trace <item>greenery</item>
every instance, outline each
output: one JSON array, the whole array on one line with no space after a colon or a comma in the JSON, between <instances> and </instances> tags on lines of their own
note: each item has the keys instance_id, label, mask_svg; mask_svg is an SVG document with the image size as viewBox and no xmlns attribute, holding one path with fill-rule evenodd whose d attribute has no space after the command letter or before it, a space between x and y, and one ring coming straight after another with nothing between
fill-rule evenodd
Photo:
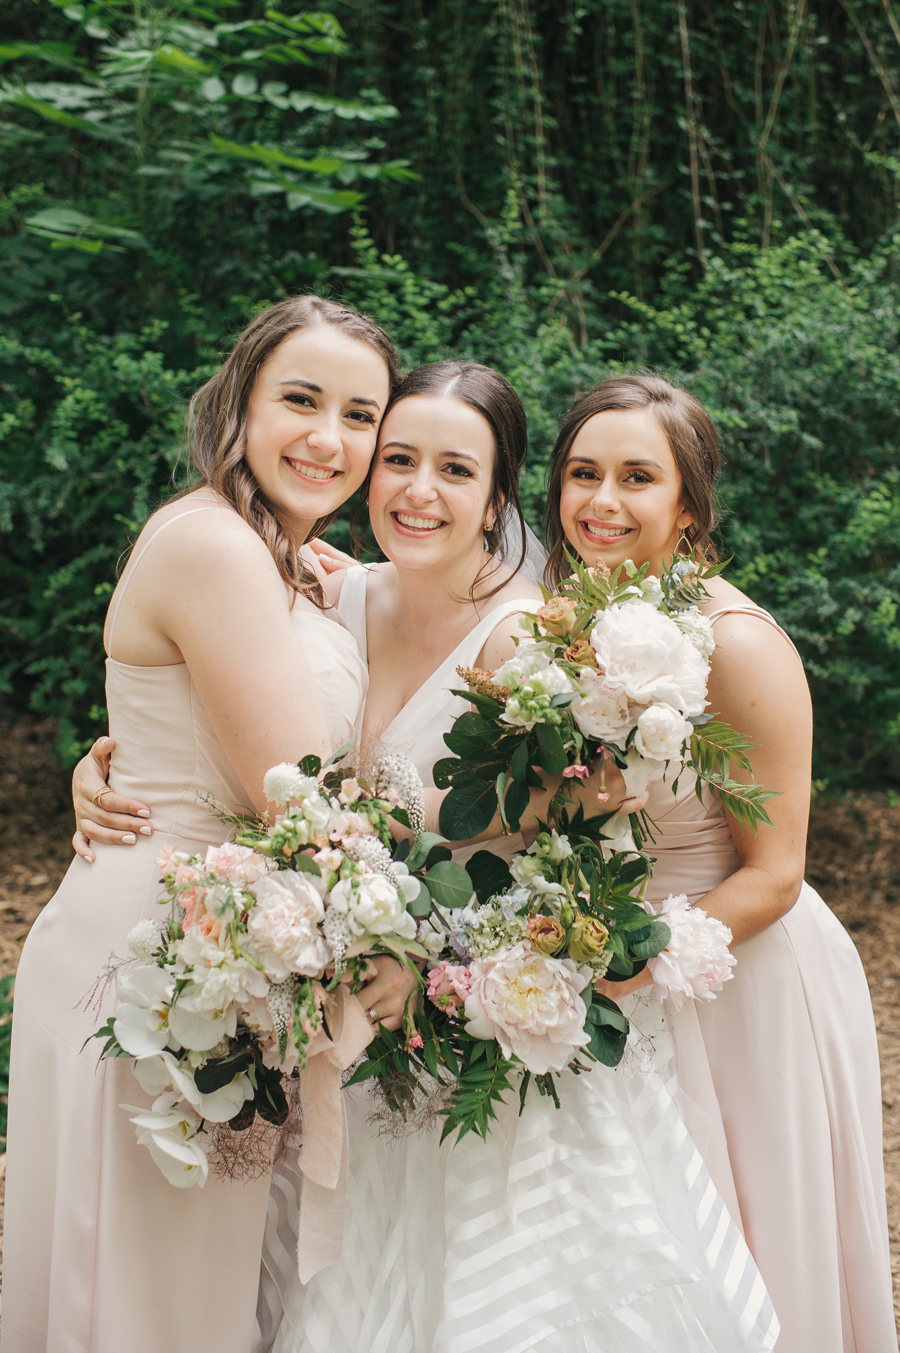
<instances>
[{"instance_id":1,"label":"greenery","mask_svg":"<svg viewBox=\"0 0 900 1353\"><path fill-rule=\"evenodd\" d=\"M887 0L738 0L730 6L668 0L335 0L330 13L242 0L74 3L7 0L0 39L0 534L0 687L8 706L57 716L60 754L71 758L103 725L101 623L119 559L148 512L166 492L178 458L184 402L257 307L306 288L343 296L375 313L395 334L407 364L456 353L496 364L524 395L533 438L524 496L538 525L546 460L558 418L572 397L607 371L648 363L676 376L709 405L724 433L723 540L734 580L771 609L794 636L808 667L818 716L816 777L837 787L900 783L900 461L898 457L900 24Z\"/></svg>"}]
</instances>

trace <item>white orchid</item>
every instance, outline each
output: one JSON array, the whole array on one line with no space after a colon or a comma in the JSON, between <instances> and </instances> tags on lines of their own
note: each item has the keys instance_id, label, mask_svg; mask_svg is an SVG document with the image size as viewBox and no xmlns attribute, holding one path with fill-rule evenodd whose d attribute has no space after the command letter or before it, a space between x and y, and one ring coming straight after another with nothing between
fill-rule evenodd
<instances>
[{"instance_id":1,"label":"white orchid","mask_svg":"<svg viewBox=\"0 0 900 1353\"><path fill-rule=\"evenodd\" d=\"M199 1130L200 1121L192 1111L184 1106L166 1107L169 1096L163 1096L150 1111L135 1110L133 1106L125 1105L119 1106L136 1113L130 1120L137 1128L139 1145L147 1146L155 1163L170 1183L181 1188L205 1185L209 1172L206 1138Z\"/></svg>"},{"instance_id":2,"label":"white orchid","mask_svg":"<svg viewBox=\"0 0 900 1353\"><path fill-rule=\"evenodd\" d=\"M117 976L116 987L119 1004L113 1023L115 1037L124 1051L138 1058L150 1056L161 1051L170 1041L170 1027L169 1020L175 983L171 973L156 966L144 966Z\"/></svg>"},{"instance_id":3,"label":"white orchid","mask_svg":"<svg viewBox=\"0 0 900 1353\"><path fill-rule=\"evenodd\" d=\"M238 1113L246 1100L253 1098L254 1091L248 1075L242 1073L220 1089L207 1093L201 1092L196 1085L192 1072L170 1052L165 1051L153 1058L141 1059L134 1064L134 1075L147 1095L158 1096L170 1091L179 1100L185 1100L201 1118L213 1122L227 1121Z\"/></svg>"}]
</instances>

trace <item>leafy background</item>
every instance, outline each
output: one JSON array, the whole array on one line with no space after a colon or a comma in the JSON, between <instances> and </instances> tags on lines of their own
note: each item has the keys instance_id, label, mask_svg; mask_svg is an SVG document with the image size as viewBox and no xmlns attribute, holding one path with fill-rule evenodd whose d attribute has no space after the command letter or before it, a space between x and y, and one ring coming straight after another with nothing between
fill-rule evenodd
<instances>
[{"instance_id":1,"label":"leafy background","mask_svg":"<svg viewBox=\"0 0 900 1353\"><path fill-rule=\"evenodd\" d=\"M121 554L177 476L184 402L257 307L310 288L370 309L395 335L407 364L455 353L497 365L523 394L533 441L524 486L533 524L539 525L546 459L558 418L575 394L609 371L647 363L677 377L710 406L725 435L722 545L734 558L730 576L775 613L799 643L815 690L819 787L897 788L900 783L900 429L898 425L900 24L889 0L736 0L728 5L644 0L335 0L329 13L241 0L75 4L6 0L0 34L0 692L8 715L27 710L57 719L59 756L71 759L104 724L101 623Z\"/></svg>"}]
</instances>

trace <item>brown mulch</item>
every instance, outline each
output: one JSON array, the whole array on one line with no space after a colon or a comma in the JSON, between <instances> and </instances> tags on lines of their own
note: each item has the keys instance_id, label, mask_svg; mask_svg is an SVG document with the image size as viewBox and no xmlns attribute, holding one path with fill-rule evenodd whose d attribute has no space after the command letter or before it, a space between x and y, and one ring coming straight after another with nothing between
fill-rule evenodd
<instances>
[{"instance_id":1,"label":"brown mulch","mask_svg":"<svg viewBox=\"0 0 900 1353\"><path fill-rule=\"evenodd\" d=\"M868 974L879 1034L883 1083L885 1166L895 1286L895 1309L900 1330L900 805L892 806L881 796L855 800L849 796L841 801L813 801L806 874L854 937ZM70 862L73 824L68 786L69 777L52 758L53 722L25 718L14 724L0 722L0 883L0 977L15 970L20 950L31 924L56 889ZM0 1155L0 1226L2 1222L2 1176L5 1158Z\"/></svg>"}]
</instances>

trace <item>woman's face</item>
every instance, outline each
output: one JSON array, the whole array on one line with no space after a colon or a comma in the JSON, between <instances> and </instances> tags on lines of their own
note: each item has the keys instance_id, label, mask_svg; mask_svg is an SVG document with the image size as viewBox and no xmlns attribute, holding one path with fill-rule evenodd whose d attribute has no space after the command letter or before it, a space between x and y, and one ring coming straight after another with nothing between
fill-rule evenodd
<instances>
[{"instance_id":1,"label":"woman's face","mask_svg":"<svg viewBox=\"0 0 900 1353\"><path fill-rule=\"evenodd\" d=\"M298 544L306 539L315 521L332 513L347 500L365 479L375 448L379 424L389 396L389 373L384 360L375 349L327 324L315 324L289 334L268 357L258 373L248 404L246 462L267 500L288 519Z\"/></svg>"},{"instance_id":2,"label":"woman's face","mask_svg":"<svg viewBox=\"0 0 900 1353\"><path fill-rule=\"evenodd\" d=\"M455 575L472 565L479 567L483 559L485 526L492 523L493 512L490 506L495 449L492 430L485 419L470 406L454 398L419 395L407 397L392 407L384 421L369 486L369 512L373 531L381 550L400 568L454 570Z\"/></svg>"},{"instance_id":3,"label":"woman's face","mask_svg":"<svg viewBox=\"0 0 900 1353\"><path fill-rule=\"evenodd\" d=\"M648 410L609 410L595 415L584 424L573 441L563 473L560 503L561 525L570 545L587 564L604 563L613 571L628 558L638 566L649 562L652 572L659 573L665 561L672 555L682 530L694 520L682 503L682 479L665 433Z\"/></svg>"}]
</instances>

